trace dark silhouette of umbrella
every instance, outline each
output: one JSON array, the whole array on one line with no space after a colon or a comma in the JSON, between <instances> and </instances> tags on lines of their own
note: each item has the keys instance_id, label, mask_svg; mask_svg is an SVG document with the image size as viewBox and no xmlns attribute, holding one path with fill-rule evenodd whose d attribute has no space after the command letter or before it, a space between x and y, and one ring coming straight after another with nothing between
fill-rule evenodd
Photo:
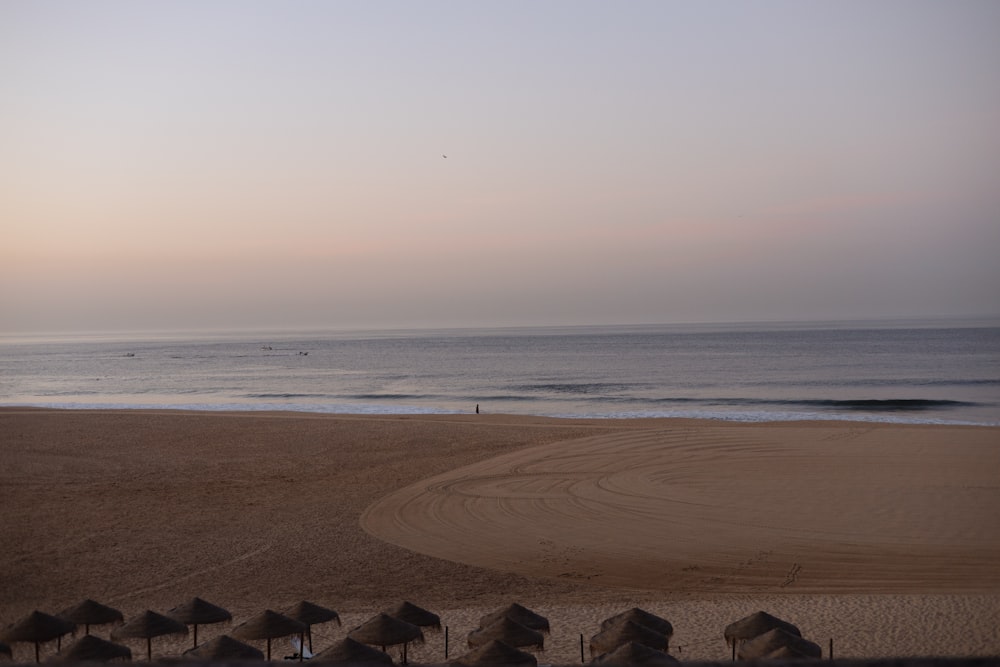
<instances>
[{"instance_id":1,"label":"dark silhouette of umbrella","mask_svg":"<svg viewBox=\"0 0 1000 667\"><path fill-rule=\"evenodd\" d=\"M638 624L649 628L669 638L673 636L673 628L670 622L661 617L636 607L634 607L619 614L608 618L601 623L601 630L605 630L617 624L626 620L630 620Z\"/></svg>"},{"instance_id":2,"label":"dark silhouette of umbrella","mask_svg":"<svg viewBox=\"0 0 1000 667\"><path fill-rule=\"evenodd\" d=\"M188 628L182 623L153 611L147 610L137 617L130 620L120 627L113 631L111 635L112 639L135 638L141 638L146 639L147 647L147 659L151 661L151 638L173 634L188 635Z\"/></svg>"},{"instance_id":3,"label":"dark silhouette of umbrella","mask_svg":"<svg viewBox=\"0 0 1000 667\"><path fill-rule=\"evenodd\" d=\"M122 623L124 619L123 614L118 610L94 601L88 598L74 607L68 608L57 615L77 625L83 625L85 629L85 634L89 635L90 625L102 625L114 623Z\"/></svg>"},{"instance_id":4,"label":"dark silhouette of umbrella","mask_svg":"<svg viewBox=\"0 0 1000 667\"><path fill-rule=\"evenodd\" d=\"M470 648L480 647L494 640L499 640L515 648L531 647L544 650L544 637L542 633L527 627L508 617L502 616L495 620L490 625L471 631L468 636L468 644Z\"/></svg>"},{"instance_id":5,"label":"dark silhouette of umbrella","mask_svg":"<svg viewBox=\"0 0 1000 667\"><path fill-rule=\"evenodd\" d=\"M590 651L592 656L611 652L626 643L633 642L645 645L651 648L666 652L669 647L669 639L664 635L628 619L624 619L613 625L608 627L592 637L590 643Z\"/></svg>"},{"instance_id":6,"label":"dark silhouette of umbrella","mask_svg":"<svg viewBox=\"0 0 1000 667\"><path fill-rule=\"evenodd\" d=\"M343 663L353 665L393 665L392 658L384 652L350 638L346 637L328 649L314 656L311 662L336 663Z\"/></svg>"},{"instance_id":7,"label":"dark silhouette of umbrella","mask_svg":"<svg viewBox=\"0 0 1000 667\"><path fill-rule=\"evenodd\" d=\"M393 617L407 622L422 628L429 628L437 630L441 629L440 616L407 601L405 601L390 609L386 609L383 613Z\"/></svg>"},{"instance_id":8,"label":"dark silhouette of umbrella","mask_svg":"<svg viewBox=\"0 0 1000 667\"><path fill-rule=\"evenodd\" d=\"M70 621L38 611L34 612L4 629L0 634L0 641L11 643L33 643L35 647L35 654L36 662L40 662L39 649L40 644L63 636L75 630L75 625Z\"/></svg>"},{"instance_id":9,"label":"dark silhouette of umbrella","mask_svg":"<svg viewBox=\"0 0 1000 667\"><path fill-rule=\"evenodd\" d=\"M799 629L792 624L762 611L761 610L728 625L724 630L724 637L727 643L732 646L760 635L774 628L780 628L792 634L801 636Z\"/></svg>"},{"instance_id":10,"label":"dark silhouette of umbrella","mask_svg":"<svg viewBox=\"0 0 1000 667\"><path fill-rule=\"evenodd\" d=\"M550 632L550 626L548 620L544 617L528 609L517 603L514 603L504 608L491 613L485 616L480 619L480 627L485 628L490 625L495 621L503 617L509 618L530 629L545 633Z\"/></svg>"},{"instance_id":11,"label":"dark silhouette of umbrella","mask_svg":"<svg viewBox=\"0 0 1000 667\"><path fill-rule=\"evenodd\" d=\"M402 663L407 664L407 647L410 642L417 641L422 643L424 639L423 633L419 627L410 623L392 617L384 613L380 613L348 633L348 637L365 644L382 647L383 652L387 646L403 645Z\"/></svg>"},{"instance_id":12,"label":"dark silhouette of umbrella","mask_svg":"<svg viewBox=\"0 0 1000 667\"><path fill-rule=\"evenodd\" d=\"M306 634L308 638L309 651L312 652L312 647L311 626L319 624L334 621L341 626L341 621L338 613L332 609L328 609L307 601L303 601L284 611L285 615L306 625L307 629Z\"/></svg>"},{"instance_id":13,"label":"dark silhouette of umbrella","mask_svg":"<svg viewBox=\"0 0 1000 667\"><path fill-rule=\"evenodd\" d=\"M294 635L298 635L303 639L308 627L301 622L268 609L257 616L236 627L232 632L232 636L239 639L248 639L255 640L266 639L267 643L266 659L271 660L271 639Z\"/></svg>"},{"instance_id":14,"label":"dark silhouette of umbrella","mask_svg":"<svg viewBox=\"0 0 1000 667\"><path fill-rule=\"evenodd\" d=\"M198 645L197 633L199 625L219 623L233 620L229 611L206 601L198 597L194 597L188 601L168 611L167 616L183 624L192 626L193 632L193 647Z\"/></svg>"},{"instance_id":15,"label":"dark silhouette of umbrella","mask_svg":"<svg viewBox=\"0 0 1000 667\"><path fill-rule=\"evenodd\" d=\"M451 665L458 667L537 667L537 658L530 653L524 652L500 640L491 640L453 661Z\"/></svg>"},{"instance_id":16,"label":"dark silhouette of umbrella","mask_svg":"<svg viewBox=\"0 0 1000 667\"><path fill-rule=\"evenodd\" d=\"M789 649L793 652L812 658L821 658L822 650L818 645L795 634L788 632L781 628L774 628L766 632L744 642L738 649L737 657L742 660L759 659L783 649Z\"/></svg>"},{"instance_id":17,"label":"dark silhouette of umbrella","mask_svg":"<svg viewBox=\"0 0 1000 667\"><path fill-rule=\"evenodd\" d=\"M187 658L198 659L204 661L227 661L264 660L264 653L256 648L225 635L221 635L199 646L189 649L182 655Z\"/></svg>"},{"instance_id":18,"label":"dark silhouette of umbrella","mask_svg":"<svg viewBox=\"0 0 1000 667\"><path fill-rule=\"evenodd\" d=\"M601 665L605 667L629 667L640 665L647 667L669 667L673 665L677 665L680 661L673 656L645 645L638 642L627 642L609 653L605 653L594 658L590 664L595 665Z\"/></svg>"},{"instance_id":19,"label":"dark silhouette of umbrella","mask_svg":"<svg viewBox=\"0 0 1000 667\"><path fill-rule=\"evenodd\" d=\"M58 662L105 662L113 660L132 660L132 652L128 647L87 634L77 641L65 651L61 652L57 658Z\"/></svg>"}]
</instances>

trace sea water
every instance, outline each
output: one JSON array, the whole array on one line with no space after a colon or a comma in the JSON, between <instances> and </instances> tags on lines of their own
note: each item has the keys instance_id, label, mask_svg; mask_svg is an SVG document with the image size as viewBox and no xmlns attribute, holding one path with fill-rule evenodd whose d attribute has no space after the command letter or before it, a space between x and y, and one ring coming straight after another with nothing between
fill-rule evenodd
<instances>
[{"instance_id":1,"label":"sea water","mask_svg":"<svg viewBox=\"0 0 1000 667\"><path fill-rule=\"evenodd\" d=\"M208 410L286 410L325 413L407 414L480 412L565 417L688 417L747 421L825 419L931 423L1000 424L1000 323L993 321L897 322L679 325L351 332L252 332L0 338L0 405L75 408L166 408Z\"/></svg>"}]
</instances>

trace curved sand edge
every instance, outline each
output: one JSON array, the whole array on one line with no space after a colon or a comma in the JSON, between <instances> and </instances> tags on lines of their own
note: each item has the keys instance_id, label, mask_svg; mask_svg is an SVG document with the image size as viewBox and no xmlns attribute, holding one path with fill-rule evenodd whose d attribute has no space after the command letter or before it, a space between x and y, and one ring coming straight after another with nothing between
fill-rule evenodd
<instances>
[{"instance_id":1,"label":"curved sand edge","mask_svg":"<svg viewBox=\"0 0 1000 667\"><path fill-rule=\"evenodd\" d=\"M600 435L521 450L444 473L392 493L369 507L362 516L362 525L375 536L417 552L502 571L668 593L831 593L1000 591L1000 483L1000 448L992 429L813 424L781 427L695 426Z\"/></svg>"}]
</instances>

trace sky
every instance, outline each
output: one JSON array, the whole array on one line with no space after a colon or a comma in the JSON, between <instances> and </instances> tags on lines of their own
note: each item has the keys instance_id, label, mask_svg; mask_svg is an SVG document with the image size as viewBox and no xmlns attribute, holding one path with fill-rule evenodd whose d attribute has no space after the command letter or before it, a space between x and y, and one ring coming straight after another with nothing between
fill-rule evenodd
<instances>
[{"instance_id":1,"label":"sky","mask_svg":"<svg viewBox=\"0 0 1000 667\"><path fill-rule=\"evenodd\" d=\"M1000 3L991 0L642 1L254 1L8 0L0 4L0 333L198 329L395 328L860 319L890 317L997 316L1000 308Z\"/></svg>"}]
</instances>

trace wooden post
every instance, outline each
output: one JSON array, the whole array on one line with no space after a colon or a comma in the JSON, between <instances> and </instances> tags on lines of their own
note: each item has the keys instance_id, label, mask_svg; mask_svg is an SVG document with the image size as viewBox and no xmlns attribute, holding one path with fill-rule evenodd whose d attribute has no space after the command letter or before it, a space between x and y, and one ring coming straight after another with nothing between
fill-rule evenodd
<instances>
[{"instance_id":1,"label":"wooden post","mask_svg":"<svg viewBox=\"0 0 1000 667\"><path fill-rule=\"evenodd\" d=\"M735 637L732 643L732 661L735 662L736 660L736 640Z\"/></svg>"},{"instance_id":2,"label":"wooden post","mask_svg":"<svg viewBox=\"0 0 1000 667\"><path fill-rule=\"evenodd\" d=\"M582 633L580 635L580 660L582 665L585 661L584 650L584 637Z\"/></svg>"},{"instance_id":3,"label":"wooden post","mask_svg":"<svg viewBox=\"0 0 1000 667\"><path fill-rule=\"evenodd\" d=\"M446 661L449 656L449 630L447 625L444 629L445 648L444 655Z\"/></svg>"},{"instance_id":4,"label":"wooden post","mask_svg":"<svg viewBox=\"0 0 1000 667\"><path fill-rule=\"evenodd\" d=\"M829 660L833 661L834 657L834 641L832 637L829 640Z\"/></svg>"}]
</instances>

